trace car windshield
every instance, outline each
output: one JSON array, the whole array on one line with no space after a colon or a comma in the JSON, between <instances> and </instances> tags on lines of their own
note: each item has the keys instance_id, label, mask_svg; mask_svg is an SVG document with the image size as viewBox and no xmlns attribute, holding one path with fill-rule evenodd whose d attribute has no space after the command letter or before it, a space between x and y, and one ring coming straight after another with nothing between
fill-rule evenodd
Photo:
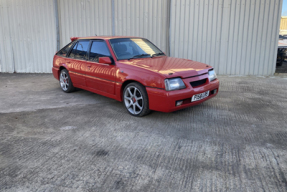
<instances>
[{"instance_id":1,"label":"car windshield","mask_svg":"<svg viewBox=\"0 0 287 192\"><path fill-rule=\"evenodd\" d=\"M165 54L149 41L145 39L137 38L122 38L118 39L110 39L111 45L115 53L118 60L128 59L141 58L145 58L154 56L158 56L165 55Z\"/></svg>"}]
</instances>

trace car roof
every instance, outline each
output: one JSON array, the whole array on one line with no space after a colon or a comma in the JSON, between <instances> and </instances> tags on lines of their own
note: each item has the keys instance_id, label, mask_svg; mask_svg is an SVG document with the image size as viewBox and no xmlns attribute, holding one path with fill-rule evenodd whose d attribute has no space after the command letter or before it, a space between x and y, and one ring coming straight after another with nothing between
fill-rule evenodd
<instances>
[{"instance_id":1,"label":"car roof","mask_svg":"<svg viewBox=\"0 0 287 192\"><path fill-rule=\"evenodd\" d=\"M73 41L79 39L99 39L108 40L112 39L125 38L140 38L142 37L128 36L91 36L87 37L71 37L70 39Z\"/></svg>"}]
</instances>

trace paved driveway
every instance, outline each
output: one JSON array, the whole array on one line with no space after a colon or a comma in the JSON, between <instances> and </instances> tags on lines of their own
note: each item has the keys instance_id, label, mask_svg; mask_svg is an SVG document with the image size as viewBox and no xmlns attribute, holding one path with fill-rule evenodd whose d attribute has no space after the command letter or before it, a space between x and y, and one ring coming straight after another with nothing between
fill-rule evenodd
<instances>
[{"instance_id":1,"label":"paved driveway","mask_svg":"<svg viewBox=\"0 0 287 192\"><path fill-rule=\"evenodd\" d=\"M143 118L136 118L129 115L125 110L123 104L114 100L81 90L69 94L63 93L60 89L57 81L49 74L0 74L0 191L138 191L142 192L151 191L243 191L287 191L287 77L274 77L270 78L256 77L220 77L221 84L220 91L217 97L198 106L172 113L165 113L155 112Z\"/></svg>"}]
</instances>

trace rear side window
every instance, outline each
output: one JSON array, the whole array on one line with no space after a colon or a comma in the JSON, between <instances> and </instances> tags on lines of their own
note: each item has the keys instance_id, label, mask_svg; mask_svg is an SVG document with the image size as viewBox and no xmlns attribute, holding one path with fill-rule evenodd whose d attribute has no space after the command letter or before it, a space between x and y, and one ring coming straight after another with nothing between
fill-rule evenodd
<instances>
[{"instance_id":1,"label":"rear side window","mask_svg":"<svg viewBox=\"0 0 287 192\"><path fill-rule=\"evenodd\" d=\"M63 48L58 52L57 53L56 55L66 57L68 53L74 42L71 42Z\"/></svg>"},{"instance_id":2,"label":"rear side window","mask_svg":"<svg viewBox=\"0 0 287 192\"><path fill-rule=\"evenodd\" d=\"M87 59L87 52L89 45L89 40L83 40L85 41L81 41L77 42L77 43L72 50L69 56L69 57L77 59Z\"/></svg>"},{"instance_id":3,"label":"rear side window","mask_svg":"<svg viewBox=\"0 0 287 192\"><path fill-rule=\"evenodd\" d=\"M89 56L89 60L91 61L98 62L100 56L101 57L109 57L111 56L109 50L105 41L101 41L102 40L98 41L93 41L92 44Z\"/></svg>"}]
</instances>

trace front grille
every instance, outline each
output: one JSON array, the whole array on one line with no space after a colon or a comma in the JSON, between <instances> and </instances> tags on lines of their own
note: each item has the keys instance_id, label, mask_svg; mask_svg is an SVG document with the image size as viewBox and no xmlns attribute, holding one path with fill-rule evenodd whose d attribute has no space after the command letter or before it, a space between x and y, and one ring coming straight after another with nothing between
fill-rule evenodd
<instances>
[{"instance_id":1,"label":"front grille","mask_svg":"<svg viewBox=\"0 0 287 192\"><path fill-rule=\"evenodd\" d=\"M192 87L197 87L206 83L207 79L202 79L202 80L191 82L190 83Z\"/></svg>"}]
</instances>

